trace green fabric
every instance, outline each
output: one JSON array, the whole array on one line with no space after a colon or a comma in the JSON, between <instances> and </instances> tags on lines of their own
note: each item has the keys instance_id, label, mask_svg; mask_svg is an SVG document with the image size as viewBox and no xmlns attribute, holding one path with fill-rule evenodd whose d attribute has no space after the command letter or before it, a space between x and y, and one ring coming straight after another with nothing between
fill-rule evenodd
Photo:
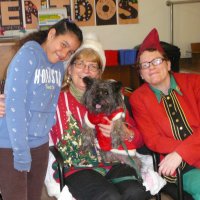
<instances>
[{"instance_id":1,"label":"green fabric","mask_svg":"<svg viewBox=\"0 0 200 200\"><path fill-rule=\"evenodd\" d=\"M62 138L58 141L57 146L58 151L60 152L64 160L65 165L70 167L73 166L77 168L91 167L98 166L98 161L97 157L96 152L89 152L91 151L85 152L81 151L82 139L81 133L77 122L70 112L69 114L68 119L68 129L63 132Z\"/></svg>"},{"instance_id":2,"label":"green fabric","mask_svg":"<svg viewBox=\"0 0 200 200\"><path fill-rule=\"evenodd\" d=\"M134 176L126 176L122 177L110 179L111 182L115 184L125 181L130 180L136 180L138 179Z\"/></svg>"},{"instance_id":3,"label":"green fabric","mask_svg":"<svg viewBox=\"0 0 200 200\"><path fill-rule=\"evenodd\" d=\"M200 169L193 169L183 175L183 187L185 191L189 193L193 196L194 200L200 200Z\"/></svg>"},{"instance_id":4,"label":"green fabric","mask_svg":"<svg viewBox=\"0 0 200 200\"><path fill-rule=\"evenodd\" d=\"M122 146L126 152L130 160L132 166L135 170L137 175L138 176L134 178L138 180L138 181L142 181L142 179L140 171L138 168L137 164L135 163L134 159L132 159L128 152L128 150L124 142L122 140Z\"/></svg>"},{"instance_id":5,"label":"green fabric","mask_svg":"<svg viewBox=\"0 0 200 200\"><path fill-rule=\"evenodd\" d=\"M107 174L108 170L105 168L95 167L97 168L93 168L93 170L98 172L99 173L103 176L105 176Z\"/></svg>"},{"instance_id":6,"label":"green fabric","mask_svg":"<svg viewBox=\"0 0 200 200\"><path fill-rule=\"evenodd\" d=\"M168 95L172 90L174 90L180 94L181 96L182 94L182 92L181 92L179 87L175 80L173 75L171 73L170 76L170 87L168 91ZM150 87L151 89L154 93L155 94L158 101L160 104L162 96L164 95L163 92L151 86Z\"/></svg>"},{"instance_id":7,"label":"green fabric","mask_svg":"<svg viewBox=\"0 0 200 200\"><path fill-rule=\"evenodd\" d=\"M77 89L71 81L70 85L70 89L69 87L70 91L75 98L80 102L81 102L81 99L84 93L84 92L77 90Z\"/></svg>"}]
</instances>

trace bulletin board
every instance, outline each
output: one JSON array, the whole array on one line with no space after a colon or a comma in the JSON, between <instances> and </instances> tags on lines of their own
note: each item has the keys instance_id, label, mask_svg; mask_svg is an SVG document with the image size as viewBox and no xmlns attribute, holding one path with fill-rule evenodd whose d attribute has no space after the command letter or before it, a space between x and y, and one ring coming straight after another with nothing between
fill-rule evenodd
<instances>
[{"instance_id":1,"label":"bulletin board","mask_svg":"<svg viewBox=\"0 0 200 200\"><path fill-rule=\"evenodd\" d=\"M57 8L66 8L67 15L70 19L74 20L77 25L82 26L100 26L122 24L133 24L138 23L138 0L0 0L0 28L4 30L11 30L38 29L38 10L42 9Z\"/></svg>"}]
</instances>

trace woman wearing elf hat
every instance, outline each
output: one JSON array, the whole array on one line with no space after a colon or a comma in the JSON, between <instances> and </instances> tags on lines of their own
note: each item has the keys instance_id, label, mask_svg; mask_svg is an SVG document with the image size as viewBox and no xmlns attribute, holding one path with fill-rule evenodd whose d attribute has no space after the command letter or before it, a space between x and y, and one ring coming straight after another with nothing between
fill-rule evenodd
<instances>
[{"instance_id":1,"label":"woman wearing elf hat","mask_svg":"<svg viewBox=\"0 0 200 200\"><path fill-rule=\"evenodd\" d=\"M159 173L165 176L167 181L172 182L176 181L175 171L180 164L183 169L183 184L184 190L191 194L195 200L200 200L200 149L200 75L194 74L171 73L171 64L160 44L159 37L156 29L153 29L144 40L140 47L137 58L140 76L146 82L135 91L130 98L133 114L140 131L143 135L144 141L148 148L158 153L167 154L162 160L159 165Z\"/></svg>"}]
</instances>

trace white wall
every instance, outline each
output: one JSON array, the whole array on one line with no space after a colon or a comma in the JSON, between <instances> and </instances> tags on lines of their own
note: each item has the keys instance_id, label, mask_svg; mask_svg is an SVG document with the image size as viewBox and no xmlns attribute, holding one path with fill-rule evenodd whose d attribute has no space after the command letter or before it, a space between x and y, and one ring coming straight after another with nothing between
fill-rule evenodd
<instances>
[{"instance_id":1,"label":"white wall","mask_svg":"<svg viewBox=\"0 0 200 200\"><path fill-rule=\"evenodd\" d=\"M153 27L156 27L158 31L160 36L160 40L171 43L170 18L170 7L166 5L166 0L138 0L139 10L139 24L121 25L95 26L91 27L82 27L83 33L93 31L98 35L105 49L121 49L132 48L142 42L144 38ZM191 3L189 4L180 4L174 5L174 45L177 45L181 50L181 57L190 57L191 55L186 52L191 50L190 45L191 42L200 42L200 3Z\"/></svg>"},{"instance_id":2,"label":"white wall","mask_svg":"<svg viewBox=\"0 0 200 200\"><path fill-rule=\"evenodd\" d=\"M191 49L190 44L194 42L200 42L200 2L198 3L186 4L182 4L174 5L174 44L178 45L181 49L182 57L186 57L191 56L191 54L186 52L191 51Z\"/></svg>"}]
</instances>

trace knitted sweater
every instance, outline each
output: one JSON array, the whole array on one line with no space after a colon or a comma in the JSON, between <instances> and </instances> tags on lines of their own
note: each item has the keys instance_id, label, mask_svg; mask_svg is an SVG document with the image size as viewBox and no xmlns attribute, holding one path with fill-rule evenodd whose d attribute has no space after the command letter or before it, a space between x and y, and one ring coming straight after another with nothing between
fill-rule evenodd
<instances>
[{"instance_id":1,"label":"knitted sweater","mask_svg":"<svg viewBox=\"0 0 200 200\"><path fill-rule=\"evenodd\" d=\"M57 112L57 122L52 128L50 135L53 141L54 145L58 147L58 145L62 145L62 148L58 148L64 151L64 145L66 151L68 147L69 148L68 144L69 144L73 145L71 152L73 152L73 157L71 153L72 158L68 157L68 161L65 163L71 166L68 170L66 174L66 176L73 173L78 170L82 167L88 167L86 166L95 167L102 167L102 163L98 161L97 155L97 151L96 153L81 157L79 156L81 152L79 152L79 150L81 148L75 147L74 148L74 144L80 145L77 139L75 140L75 137L80 137L78 136L82 133L79 133L78 129L81 129L84 117L86 113L86 108L73 97L70 91L65 92L61 92L60 95L58 103ZM142 138L140 134L137 130L135 126L134 122L131 117L127 116L127 123L131 124L131 128L134 132L134 139L132 142L132 148L136 148L141 146L143 142ZM75 125L74 123L74 129L73 131L69 130L69 116L71 116L71 114L78 124ZM79 161L80 166L77 166L78 161L77 163L76 159L81 159L83 158L80 163ZM76 125L80 126L78 128ZM75 143L72 141L77 141ZM94 152L96 151L94 148ZM83 160L86 159L86 161ZM75 163L75 168L74 166Z\"/></svg>"}]
</instances>

